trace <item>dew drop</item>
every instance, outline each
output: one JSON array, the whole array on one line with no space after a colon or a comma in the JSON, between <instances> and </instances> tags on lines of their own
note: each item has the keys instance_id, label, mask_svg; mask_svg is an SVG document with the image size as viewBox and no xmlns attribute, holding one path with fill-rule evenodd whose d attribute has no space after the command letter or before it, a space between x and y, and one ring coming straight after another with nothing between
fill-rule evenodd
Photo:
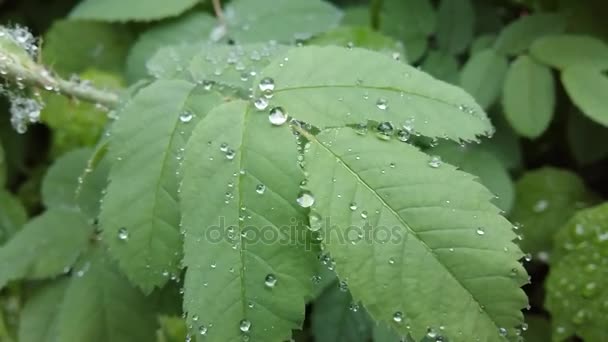
<instances>
[{"instance_id":1,"label":"dew drop","mask_svg":"<svg viewBox=\"0 0 608 342\"><path fill-rule=\"evenodd\" d=\"M198 329L199 335L203 336L207 335L208 330L207 326L203 325L200 325Z\"/></svg>"},{"instance_id":2,"label":"dew drop","mask_svg":"<svg viewBox=\"0 0 608 342\"><path fill-rule=\"evenodd\" d=\"M287 123L288 116L282 107L275 107L270 110L269 116L269 120L273 125L278 126L283 125L286 121Z\"/></svg>"},{"instance_id":3,"label":"dew drop","mask_svg":"<svg viewBox=\"0 0 608 342\"><path fill-rule=\"evenodd\" d=\"M503 337L505 337L509 334L508 333L507 329L506 329L502 327L500 327L499 330L499 335Z\"/></svg>"},{"instance_id":4,"label":"dew drop","mask_svg":"<svg viewBox=\"0 0 608 342\"><path fill-rule=\"evenodd\" d=\"M261 98L258 98L254 101L254 105L257 110L260 111L266 110L269 105L269 103L267 99L263 97L259 97Z\"/></svg>"},{"instance_id":5,"label":"dew drop","mask_svg":"<svg viewBox=\"0 0 608 342\"><path fill-rule=\"evenodd\" d=\"M352 212L353 211L357 210L357 204L354 202L352 202L351 204L350 202L349 208Z\"/></svg>"},{"instance_id":6,"label":"dew drop","mask_svg":"<svg viewBox=\"0 0 608 342\"><path fill-rule=\"evenodd\" d=\"M226 159L231 160L233 160L235 158L236 152L232 149L230 148L229 147L225 153L225 155Z\"/></svg>"},{"instance_id":7,"label":"dew drop","mask_svg":"<svg viewBox=\"0 0 608 342\"><path fill-rule=\"evenodd\" d=\"M389 122L382 122L377 126L378 136L380 138L384 140L388 140L392 136L394 132L394 128L392 124Z\"/></svg>"},{"instance_id":8,"label":"dew drop","mask_svg":"<svg viewBox=\"0 0 608 342\"><path fill-rule=\"evenodd\" d=\"M484 228L480 227L479 226L476 230L476 234L479 235L484 235L485 233L485 232Z\"/></svg>"},{"instance_id":9,"label":"dew drop","mask_svg":"<svg viewBox=\"0 0 608 342\"><path fill-rule=\"evenodd\" d=\"M311 193L307 191L302 191L299 195L296 201L297 201L298 205L299 205L304 208L308 208L312 206L315 202L315 199Z\"/></svg>"},{"instance_id":10,"label":"dew drop","mask_svg":"<svg viewBox=\"0 0 608 342\"><path fill-rule=\"evenodd\" d=\"M401 129L397 131L397 138L402 142L407 142L410 138L410 132L404 129Z\"/></svg>"},{"instance_id":11,"label":"dew drop","mask_svg":"<svg viewBox=\"0 0 608 342\"><path fill-rule=\"evenodd\" d=\"M190 122L193 118L194 116L192 112L186 111L182 113L179 118L182 123L186 123Z\"/></svg>"},{"instance_id":12,"label":"dew drop","mask_svg":"<svg viewBox=\"0 0 608 342\"><path fill-rule=\"evenodd\" d=\"M309 216L309 223L310 227L309 227L311 231L315 232L320 230L322 226L322 218L319 214L315 212L311 212Z\"/></svg>"},{"instance_id":13,"label":"dew drop","mask_svg":"<svg viewBox=\"0 0 608 342\"><path fill-rule=\"evenodd\" d=\"M256 187L256 192L259 194L264 194L266 190L266 186L263 184L258 184Z\"/></svg>"},{"instance_id":14,"label":"dew drop","mask_svg":"<svg viewBox=\"0 0 608 342\"><path fill-rule=\"evenodd\" d=\"M266 77L261 80L259 85L259 89L264 92L270 91L270 92L274 91L275 87L275 83L273 79L269 77Z\"/></svg>"},{"instance_id":15,"label":"dew drop","mask_svg":"<svg viewBox=\"0 0 608 342\"><path fill-rule=\"evenodd\" d=\"M429 161L428 164L430 167L434 168L438 168L441 166L442 162L440 157L436 156L432 156Z\"/></svg>"},{"instance_id":16,"label":"dew drop","mask_svg":"<svg viewBox=\"0 0 608 342\"><path fill-rule=\"evenodd\" d=\"M402 312L398 311L394 313L392 318L394 322L399 323L401 323L403 320L403 316Z\"/></svg>"},{"instance_id":17,"label":"dew drop","mask_svg":"<svg viewBox=\"0 0 608 342\"><path fill-rule=\"evenodd\" d=\"M239 327L242 332L249 332L251 328L251 322L248 320L244 319L240 321Z\"/></svg>"},{"instance_id":18,"label":"dew drop","mask_svg":"<svg viewBox=\"0 0 608 342\"><path fill-rule=\"evenodd\" d=\"M264 283L266 287L270 288L274 288L277 282L277 280L276 276L272 274L268 274L265 278L265 282Z\"/></svg>"},{"instance_id":19,"label":"dew drop","mask_svg":"<svg viewBox=\"0 0 608 342\"><path fill-rule=\"evenodd\" d=\"M339 290L343 292L349 291L348 290L348 285L346 281L340 281L338 285Z\"/></svg>"},{"instance_id":20,"label":"dew drop","mask_svg":"<svg viewBox=\"0 0 608 342\"><path fill-rule=\"evenodd\" d=\"M395 259L393 258L389 258L388 262L389 264L390 265L394 265L395 263Z\"/></svg>"},{"instance_id":21,"label":"dew drop","mask_svg":"<svg viewBox=\"0 0 608 342\"><path fill-rule=\"evenodd\" d=\"M129 236L129 233L126 227L121 227L118 231L118 239L124 241L128 240Z\"/></svg>"},{"instance_id":22,"label":"dew drop","mask_svg":"<svg viewBox=\"0 0 608 342\"><path fill-rule=\"evenodd\" d=\"M376 103L377 108L379 108L381 110L386 110L388 107L388 101L384 98L379 98Z\"/></svg>"}]
</instances>

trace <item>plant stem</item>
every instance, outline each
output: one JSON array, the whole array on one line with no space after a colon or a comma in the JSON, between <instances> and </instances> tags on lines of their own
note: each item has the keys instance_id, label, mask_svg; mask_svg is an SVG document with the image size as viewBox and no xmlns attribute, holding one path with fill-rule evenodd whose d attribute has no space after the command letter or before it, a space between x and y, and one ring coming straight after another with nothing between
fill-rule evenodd
<instances>
[{"instance_id":1,"label":"plant stem","mask_svg":"<svg viewBox=\"0 0 608 342\"><path fill-rule=\"evenodd\" d=\"M219 21L222 26L226 27L225 17L224 17L222 8L221 4L221 0L212 0L213 7L215 14Z\"/></svg>"},{"instance_id":2,"label":"plant stem","mask_svg":"<svg viewBox=\"0 0 608 342\"><path fill-rule=\"evenodd\" d=\"M375 31L379 30L380 26L380 13L382 8L383 2L383 0L373 0L371 1L370 10L370 21L372 29L377 30Z\"/></svg>"},{"instance_id":3,"label":"plant stem","mask_svg":"<svg viewBox=\"0 0 608 342\"><path fill-rule=\"evenodd\" d=\"M7 78L14 79L17 83L26 84L48 90L52 90L67 96L71 96L86 101L102 105L108 108L116 108L120 102L120 98L118 94L114 92L106 90L98 89L90 85L81 82L65 80L57 75L54 75L43 66L32 61L25 61L10 54L10 52L0 50L0 69Z\"/></svg>"}]
</instances>

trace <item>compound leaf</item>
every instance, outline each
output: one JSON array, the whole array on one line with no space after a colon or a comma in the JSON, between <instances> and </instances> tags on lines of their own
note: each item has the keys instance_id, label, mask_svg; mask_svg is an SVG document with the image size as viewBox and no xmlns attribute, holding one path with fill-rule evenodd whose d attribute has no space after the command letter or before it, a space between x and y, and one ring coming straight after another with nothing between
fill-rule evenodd
<instances>
[{"instance_id":1,"label":"compound leaf","mask_svg":"<svg viewBox=\"0 0 608 342\"><path fill-rule=\"evenodd\" d=\"M219 95L209 93L189 82L178 80L160 80L141 90L126 106L113 126L108 156L113 161L109 175L109 185L101 208L100 219L104 240L108 246L110 254L118 260L119 265L131 281L149 293L154 287L163 285L168 279L167 274L177 274L181 255L181 238L179 232L179 212L177 198L179 180L177 174L183 148L195 124L213 107L221 101Z\"/></svg>"},{"instance_id":2,"label":"compound leaf","mask_svg":"<svg viewBox=\"0 0 608 342\"><path fill-rule=\"evenodd\" d=\"M178 19L156 26L144 32L138 39L131 49L128 56L126 73L129 80L133 82L147 76L146 67L146 63L160 48L181 43L191 43L201 41L206 39L205 34L211 32L216 23L215 19L207 13L201 12L194 12Z\"/></svg>"},{"instance_id":3,"label":"compound leaf","mask_svg":"<svg viewBox=\"0 0 608 342\"><path fill-rule=\"evenodd\" d=\"M325 248L335 260L338 277L347 283L354 299L360 301L375 320L388 323L403 335L410 333L418 339L425 335L428 328L438 330L441 325L446 336L459 336L464 340L498 340L501 332L515 341L515 327L523 322L522 307L526 306L526 296L520 288L528 276L518 260L523 254L512 241L515 237L511 225L490 202L492 195L470 175L456 170L450 165L441 163L408 144L382 140L370 135L362 137L349 127L322 131L317 137L307 134L312 146L306 156L306 169L309 175L307 185L316 199L312 210L322 217Z\"/></svg>"},{"instance_id":4,"label":"compound leaf","mask_svg":"<svg viewBox=\"0 0 608 342\"><path fill-rule=\"evenodd\" d=\"M336 282L332 286L328 287L319 298L315 301L311 318L312 332L316 342L368 342L372 334L372 324L364 308L354 301L346 289L341 289Z\"/></svg>"},{"instance_id":5,"label":"compound leaf","mask_svg":"<svg viewBox=\"0 0 608 342\"><path fill-rule=\"evenodd\" d=\"M169 1L163 0L130 0L126 2L122 0L82 0L70 14L70 17L76 19L95 20L115 22L136 21L148 21L177 16L197 4L201 0L173 0Z\"/></svg>"},{"instance_id":6,"label":"compound leaf","mask_svg":"<svg viewBox=\"0 0 608 342\"><path fill-rule=\"evenodd\" d=\"M590 67L580 66L573 66L565 69L562 73L562 82L569 96L576 106L590 119L604 126L608 127L608 100L605 95L608 93L608 77L595 69Z\"/></svg>"},{"instance_id":7,"label":"compound leaf","mask_svg":"<svg viewBox=\"0 0 608 342\"><path fill-rule=\"evenodd\" d=\"M516 182L516 202L510 216L511 221L521 224L521 233L524 239L518 243L524 251L535 254L542 252L538 258L545 261L552 251L552 238L559 228L579 209L588 205L592 202L592 197L587 190L583 181L575 174L571 172L554 168L542 168L525 174Z\"/></svg>"},{"instance_id":8,"label":"compound leaf","mask_svg":"<svg viewBox=\"0 0 608 342\"><path fill-rule=\"evenodd\" d=\"M470 0L442 0L438 8L437 23L437 32L436 36L438 45L441 49L449 53L456 54L464 52L473 40L473 36L475 21L475 15L473 6Z\"/></svg>"},{"instance_id":9,"label":"compound leaf","mask_svg":"<svg viewBox=\"0 0 608 342\"><path fill-rule=\"evenodd\" d=\"M605 319L606 303L608 299L608 272L605 265L608 260L608 249L606 242L608 235L608 205L604 204L599 206L583 210L575 214L560 231L555 240L558 259L552 262L549 275L546 283L547 295L545 303L552 317L553 341L562 341L575 335L587 341L600 341L605 338Z\"/></svg>"},{"instance_id":10,"label":"compound leaf","mask_svg":"<svg viewBox=\"0 0 608 342\"><path fill-rule=\"evenodd\" d=\"M460 78L460 83L463 88L472 95L483 108L487 109L493 104L499 96L503 87L504 78L508 68L508 63L506 57L499 55L494 49L487 49L473 55L464 66Z\"/></svg>"},{"instance_id":11,"label":"compound leaf","mask_svg":"<svg viewBox=\"0 0 608 342\"><path fill-rule=\"evenodd\" d=\"M183 179L181 195L182 223L185 231L184 264L187 268L184 287L184 311L188 313L187 322L193 326L193 334L204 334L207 341L241 341L245 335L251 341L282 341L290 338L292 329L300 328L304 319L304 304L312 295L312 278L318 268L316 258L307 242L306 214L296 201L300 191L298 184L304 178L297 164L297 153L295 140L287 126L273 127L266 116L255 112L246 101L234 101L215 108L199 123L188 144L183 169Z\"/></svg>"},{"instance_id":12,"label":"compound leaf","mask_svg":"<svg viewBox=\"0 0 608 342\"><path fill-rule=\"evenodd\" d=\"M566 22L561 14L547 13L534 13L534 14L522 16L505 27L500 33L494 44L494 48L499 52L503 54L516 55L526 51L535 40L544 36L561 33L566 28Z\"/></svg>"},{"instance_id":13,"label":"compound leaf","mask_svg":"<svg viewBox=\"0 0 608 342\"><path fill-rule=\"evenodd\" d=\"M548 127L553 117L555 104L555 90L554 80L550 69L543 65L537 63L528 56L520 56L516 61L512 63L506 75L502 101L504 112L507 120L516 131L523 136L530 138L535 138L541 135Z\"/></svg>"},{"instance_id":14,"label":"compound leaf","mask_svg":"<svg viewBox=\"0 0 608 342\"><path fill-rule=\"evenodd\" d=\"M382 122L388 121L399 127L409 121L412 130L425 136L448 138L455 140L473 140L479 135L490 132L492 128L484 112L468 94L461 89L435 79L425 73L377 52L355 48L351 49L335 47L316 47L311 46L289 50L282 58L278 58L261 72L255 87L265 78L271 78L275 86L269 108L282 107L290 116L321 128L367 123L367 119ZM262 90L256 89L256 96L261 97ZM357 70L353 72L352 65L357 65ZM320 59L325 63L316 63Z\"/></svg>"},{"instance_id":15,"label":"compound leaf","mask_svg":"<svg viewBox=\"0 0 608 342\"><path fill-rule=\"evenodd\" d=\"M562 70L572 66L585 66L593 69L602 71L608 69L608 45L598 39L591 36L575 35L551 35L536 40L530 49L530 53L534 58L543 63Z\"/></svg>"},{"instance_id":16,"label":"compound leaf","mask_svg":"<svg viewBox=\"0 0 608 342\"><path fill-rule=\"evenodd\" d=\"M132 286L101 247L93 247L78 263L66 289L56 320L57 341L68 342L79 342L83 341L96 342L143 342L154 341L157 324L153 301L146 297L136 288Z\"/></svg>"},{"instance_id":17,"label":"compound leaf","mask_svg":"<svg viewBox=\"0 0 608 342\"><path fill-rule=\"evenodd\" d=\"M58 208L49 210L40 216L31 220L5 244L0 249L0 288L4 287L7 282L21 278L40 279L51 277L64 273L76 260L79 255L87 246L93 230L83 215L76 211Z\"/></svg>"}]
</instances>

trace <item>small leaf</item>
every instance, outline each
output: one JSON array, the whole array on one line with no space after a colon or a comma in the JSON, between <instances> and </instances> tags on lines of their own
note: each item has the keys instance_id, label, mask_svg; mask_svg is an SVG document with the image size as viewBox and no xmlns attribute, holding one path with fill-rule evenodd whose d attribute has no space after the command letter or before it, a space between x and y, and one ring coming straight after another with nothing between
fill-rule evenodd
<instances>
[{"instance_id":1,"label":"small leaf","mask_svg":"<svg viewBox=\"0 0 608 342\"><path fill-rule=\"evenodd\" d=\"M154 340L157 324L153 301L146 297L129 283L106 254L101 247L95 247L80 260L76 266L68 285L59 311L55 313L56 317L56 330L57 341L68 342L79 342L83 341L92 342L133 342L138 341L145 342Z\"/></svg>"},{"instance_id":2,"label":"small leaf","mask_svg":"<svg viewBox=\"0 0 608 342\"><path fill-rule=\"evenodd\" d=\"M508 67L508 63L506 57L501 56L491 49L487 49L473 55L464 66L461 74L460 81L461 86L474 97L481 106L486 109L490 107L496 100L500 94L503 87L503 83Z\"/></svg>"},{"instance_id":3,"label":"small leaf","mask_svg":"<svg viewBox=\"0 0 608 342\"><path fill-rule=\"evenodd\" d=\"M458 60L452 55L444 52L431 50L428 53L421 66L422 70L439 79L452 84L456 84L458 82L459 74L459 68L460 68Z\"/></svg>"},{"instance_id":4,"label":"small leaf","mask_svg":"<svg viewBox=\"0 0 608 342\"><path fill-rule=\"evenodd\" d=\"M55 22L48 32L44 35L44 43L41 50L42 60L55 71L65 76L81 73L88 69L94 69L121 74L124 68L124 63L128 50L133 38L127 27L97 22L64 20L60 20Z\"/></svg>"},{"instance_id":5,"label":"small leaf","mask_svg":"<svg viewBox=\"0 0 608 342\"><path fill-rule=\"evenodd\" d=\"M598 71L602 71L608 69L608 45L596 38L590 36L574 35L553 35L541 38L535 41L530 50L531 55L540 62L562 70L572 66L584 66Z\"/></svg>"},{"instance_id":6,"label":"small leaf","mask_svg":"<svg viewBox=\"0 0 608 342\"><path fill-rule=\"evenodd\" d=\"M397 127L408 123L413 126L411 130L425 136L447 138L455 140L473 140L479 135L490 132L492 128L484 112L469 95L460 89L435 79L417 69L378 53L357 48L319 47L311 46L289 50L282 58L278 58L262 71L255 85L257 98L262 96L258 86L261 80L267 77L272 79L274 83L272 106L282 107L294 118L322 128L367 123L367 119L380 122L390 121ZM358 65L357 70L353 72L352 65ZM323 64L315 63L319 60L324 60Z\"/></svg>"},{"instance_id":7,"label":"small leaf","mask_svg":"<svg viewBox=\"0 0 608 342\"><path fill-rule=\"evenodd\" d=\"M608 157L608 128L600 125L589 119L581 113L577 111L573 111L569 116L567 124L567 136L569 148L577 162L582 165L586 165L594 163Z\"/></svg>"},{"instance_id":8,"label":"small leaf","mask_svg":"<svg viewBox=\"0 0 608 342\"><path fill-rule=\"evenodd\" d=\"M608 94L608 77L596 70L590 67L578 66L574 66L565 69L562 73L562 82L569 96L576 106L590 119L608 128L608 99L605 94Z\"/></svg>"},{"instance_id":9,"label":"small leaf","mask_svg":"<svg viewBox=\"0 0 608 342\"><path fill-rule=\"evenodd\" d=\"M481 149L471 146L462 147L456 144L442 144L428 151L430 155L438 155L443 160L457 167L463 171L478 176L480 182L499 198L492 200L496 205L505 212L509 212L513 206L515 194L514 186L506 169L497 157Z\"/></svg>"},{"instance_id":10,"label":"small leaf","mask_svg":"<svg viewBox=\"0 0 608 342\"><path fill-rule=\"evenodd\" d=\"M555 87L553 77L549 68L535 62L530 57L524 56L520 56L516 61L512 63L506 75L502 101L504 112L507 119L516 132L528 138L535 138L539 136L547 129L554 114L555 102Z\"/></svg>"},{"instance_id":11,"label":"small leaf","mask_svg":"<svg viewBox=\"0 0 608 342\"><path fill-rule=\"evenodd\" d=\"M121 112L119 119L113 124L108 156L112 162L109 178L109 185L101 208L100 223L109 251L132 282L148 293L156 286L162 286L169 278L166 274L177 274L181 255L181 238L179 232L179 212L177 200L178 184L178 165L182 156L180 149L184 147L193 127L220 99L218 95L195 88L194 84L178 80L172 81L168 80L156 82L140 91Z\"/></svg>"},{"instance_id":12,"label":"small leaf","mask_svg":"<svg viewBox=\"0 0 608 342\"><path fill-rule=\"evenodd\" d=\"M489 140L482 143L479 147L480 148L492 154L501 161L504 166L511 171L521 169L523 161L520 139L502 116L494 117L493 123L496 129L496 131L493 136Z\"/></svg>"},{"instance_id":13,"label":"small leaf","mask_svg":"<svg viewBox=\"0 0 608 342\"><path fill-rule=\"evenodd\" d=\"M127 78L132 82L147 77L146 66L146 62L162 47L184 43L190 43L202 41L208 38L205 34L210 33L216 24L216 19L207 13L201 12L193 12L177 19L155 26L141 34L137 41L130 50L127 60Z\"/></svg>"},{"instance_id":14,"label":"small leaf","mask_svg":"<svg viewBox=\"0 0 608 342\"><path fill-rule=\"evenodd\" d=\"M319 35L310 40L307 44L312 45L326 46L331 45L346 47L358 47L385 53L393 58L398 60L407 61L407 56L404 47L402 43L366 27L350 27L342 26Z\"/></svg>"},{"instance_id":15,"label":"small leaf","mask_svg":"<svg viewBox=\"0 0 608 342\"><path fill-rule=\"evenodd\" d=\"M226 6L227 31L230 37L239 43L266 42L270 40L289 43L301 39L307 39L316 34L337 26L342 16L341 11L328 2L319 0L235 0Z\"/></svg>"},{"instance_id":16,"label":"small leaf","mask_svg":"<svg viewBox=\"0 0 608 342\"><path fill-rule=\"evenodd\" d=\"M552 265L546 284L547 294L545 305L552 316L553 341L562 341L571 336L577 336L587 341L602 341L605 337L605 320L606 304L608 300L608 272L604 266L608 259L608 250L605 242L608 236L608 204L603 205L580 211L561 229L555 240L558 258Z\"/></svg>"},{"instance_id":17,"label":"small leaf","mask_svg":"<svg viewBox=\"0 0 608 342\"><path fill-rule=\"evenodd\" d=\"M79 185L79 178L86 168L88 159L92 151L89 149L79 149L67 153L55 161L53 165L48 170L43 180L41 192L42 192L42 202L48 208L76 208L76 191Z\"/></svg>"},{"instance_id":18,"label":"small leaf","mask_svg":"<svg viewBox=\"0 0 608 342\"><path fill-rule=\"evenodd\" d=\"M471 42L473 38L473 34L475 22L475 15L473 6L470 0L442 0L438 8L437 27L437 32L436 37L439 48L451 54L458 54L464 52Z\"/></svg>"},{"instance_id":19,"label":"small leaf","mask_svg":"<svg viewBox=\"0 0 608 342\"><path fill-rule=\"evenodd\" d=\"M552 250L552 238L555 232L573 215L575 211L590 204L592 199L583 182L576 174L568 171L548 167L526 173L516 182L516 202L510 216L511 221L521 224L522 228L519 233L523 235L523 240L519 241L521 248L526 252L536 254L542 252L540 259L545 261Z\"/></svg>"},{"instance_id":20,"label":"small leaf","mask_svg":"<svg viewBox=\"0 0 608 342\"><path fill-rule=\"evenodd\" d=\"M26 303L21 314L18 337L20 342L57 342L57 312L61 311L61 306L69 281L66 279L61 279L47 285L36 291Z\"/></svg>"},{"instance_id":21,"label":"small leaf","mask_svg":"<svg viewBox=\"0 0 608 342\"><path fill-rule=\"evenodd\" d=\"M12 194L4 190L0 190L0 246L8 240L21 229L27 220L27 214L25 208L18 198Z\"/></svg>"},{"instance_id":22,"label":"small leaf","mask_svg":"<svg viewBox=\"0 0 608 342\"><path fill-rule=\"evenodd\" d=\"M7 282L21 278L34 279L42 279L55 276L64 273L74 262L87 245L93 230L84 217L79 213L71 210L58 208L47 211L40 216L31 220L10 240L0 248L0 288L4 287Z\"/></svg>"},{"instance_id":23,"label":"small leaf","mask_svg":"<svg viewBox=\"0 0 608 342\"><path fill-rule=\"evenodd\" d=\"M324 292L314 303L311 321L312 321L312 332L316 342L368 342L372 334L372 323L363 306L354 301L348 290L341 290L336 282L332 286L328 287Z\"/></svg>"},{"instance_id":24,"label":"small leaf","mask_svg":"<svg viewBox=\"0 0 608 342\"><path fill-rule=\"evenodd\" d=\"M514 328L524 320L520 309L526 305L526 298L520 287L526 280L526 272L518 262L523 253L511 241L515 236L510 225L490 202L492 195L471 176L421 152L411 145L394 141L385 141L370 135L361 136L349 128L323 130L317 137L308 134L312 146L306 156L306 170L309 175L308 186L316 199L312 209L325 219L322 227L325 249L335 259L337 276L347 284L355 300L359 300L375 320L388 323L403 335L410 333L417 338L424 336L429 328L439 331L439 326L445 326L440 335L458 335L463 340L498 340L500 327L506 329L514 340Z\"/></svg>"},{"instance_id":25,"label":"small leaf","mask_svg":"<svg viewBox=\"0 0 608 342\"><path fill-rule=\"evenodd\" d=\"M500 33L494 45L495 50L503 54L516 55L525 52L532 44L536 39L549 35L558 34L564 31L567 24L562 15L553 13L534 13L534 14L522 16L505 27Z\"/></svg>"},{"instance_id":26,"label":"small leaf","mask_svg":"<svg viewBox=\"0 0 608 342\"><path fill-rule=\"evenodd\" d=\"M126 3L122 0L82 0L70 14L70 17L75 19L96 20L113 22L138 21L148 21L177 16L197 4L201 0L173 0L169 1L161 0L131 0Z\"/></svg>"},{"instance_id":27,"label":"small leaf","mask_svg":"<svg viewBox=\"0 0 608 342\"><path fill-rule=\"evenodd\" d=\"M479 36L475 39L471 45L470 50L470 55L474 55L488 49L492 48L493 45L496 39L496 35L492 34L484 34Z\"/></svg>"},{"instance_id":28,"label":"small leaf","mask_svg":"<svg viewBox=\"0 0 608 342\"><path fill-rule=\"evenodd\" d=\"M181 195L182 224L185 232L183 263L187 268L184 286L184 311L188 313L187 323L192 326L193 335L203 332L206 341L236 341L248 336L251 341L281 341L289 338L293 329L300 329L304 318L305 301L312 297L313 276L317 267L316 258L304 224L306 220L305 212L296 202L301 190L297 184L304 178L297 164L296 143L288 126L274 126L269 122L268 115L257 113L245 101L233 101L215 108L199 123L188 144L183 169L184 174ZM273 139L260 139L267 134Z\"/></svg>"}]
</instances>

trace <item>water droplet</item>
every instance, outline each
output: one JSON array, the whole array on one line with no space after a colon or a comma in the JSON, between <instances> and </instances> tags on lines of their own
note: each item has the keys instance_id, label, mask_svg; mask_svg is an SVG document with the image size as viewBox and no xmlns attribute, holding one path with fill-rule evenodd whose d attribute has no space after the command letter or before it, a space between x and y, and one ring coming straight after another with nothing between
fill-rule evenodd
<instances>
[{"instance_id":1,"label":"water droplet","mask_svg":"<svg viewBox=\"0 0 608 342\"><path fill-rule=\"evenodd\" d=\"M201 336L205 336L207 334L208 330L207 326L203 325L200 325L198 329L199 333Z\"/></svg>"},{"instance_id":2,"label":"water droplet","mask_svg":"<svg viewBox=\"0 0 608 342\"><path fill-rule=\"evenodd\" d=\"M343 292L349 291L348 290L348 285L346 281L340 281L338 285L339 290Z\"/></svg>"},{"instance_id":3,"label":"water droplet","mask_svg":"<svg viewBox=\"0 0 608 342\"><path fill-rule=\"evenodd\" d=\"M187 123L191 121L193 119L194 115L192 112L186 111L182 113L179 118L182 123Z\"/></svg>"},{"instance_id":4,"label":"water droplet","mask_svg":"<svg viewBox=\"0 0 608 342\"><path fill-rule=\"evenodd\" d=\"M401 129L397 131L397 138L402 142L407 142L409 139L411 134L410 133L410 132L404 129Z\"/></svg>"},{"instance_id":5,"label":"water droplet","mask_svg":"<svg viewBox=\"0 0 608 342\"><path fill-rule=\"evenodd\" d=\"M287 123L288 116L287 114L282 107L275 107L270 110L269 117L269 121L274 125L278 126L283 125L286 121Z\"/></svg>"},{"instance_id":6,"label":"water droplet","mask_svg":"<svg viewBox=\"0 0 608 342\"><path fill-rule=\"evenodd\" d=\"M379 98L376 103L376 106L381 110L386 110L388 107L388 101L384 98Z\"/></svg>"},{"instance_id":7,"label":"water droplet","mask_svg":"<svg viewBox=\"0 0 608 342\"><path fill-rule=\"evenodd\" d=\"M362 217L360 218L367 219L368 217L368 212L364 210L365 211L362 211L360 215Z\"/></svg>"},{"instance_id":8,"label":"water droplet","mask_svg":"<svg viewBox=\"0 0 608 342\"><path fill-rule=\"evenodd\" d=\"M256 192L259 194L264 194L266 190L266 186L263 184L258 184L256 187Z\"/></svg>"},{"instance_id":9,"label":"water droplet","mask_svg":"<svg viewBox=\"0 0 608 342\"><path fill-rule=\"evenodd\" d=\"M304 208L308 208L312 206L315 202L315 199L311 193L307 191L302 191L299 195L297 199L297 202L300 206Z\"/></svg>"},{"instance_id":10,"label":"water droplet","mask_svg":"<svg viewBox=\"0 0 608 342\"><path fill-rule=\"evenodd\" d=\"M508 333L507 329L506 329L502 327L500 327L499 330L499 335L503 337L505 337L509 334Z\"/></svg>"},{"instance_id":11,"label":"water droplet","mask_svg":"<svg viewBox=\"0 0 608 342\"><path fill-rule=\"evenodd\" d=\"M389 264L390 265L394 265L395 263L395 259L393 258L389 258L388 262Z\"/></svg>"},{"instance_id":12,"label":"water droplet","mask_svg":"<svg viewBox=\"0 0 608 342\"><path fill-rule=\"evenodd\" d=\"M120 227L118 231L118 238L123 241L126 241L129 237L129 233L126 227Z\"/></svg>"},{"instance_id":13,"label":"water droplet","mask_svg":"<svg viewBox=\"0 0 608 342\"><path fill-rule=\"evenodd\" d=\"M537 201L534 206L533 209L534 212L539 213L543 212L544 211L548 208L549 204L550 203L546 200L542 199L538 201Z\"/></svg>"},{"instance_id":14,"label":"water droplet","mask_svg":"<svg viewBox=\"0 0 608 342\"><path fill-rule=\"evenodd\" d=\"M394 322L398 323L402 323L403 319L403 315L402 312L398 311L394 313L392 318Z\"/></svg>"},{"instance_id":15,"label":"water droplet","mask_svg":"<svg viewBox=\"0 0 608 342\"><path fill-rule=\"evenodd\" d=\"M485 231L483 227L478 227L476 230L476 234L479 235L484 235L485 233Z\"/></svg>"},{"instance_id":16,"label":"water droplet","mask_svg":"<svg viewBox=\"0 0 608 342\"><path fill-rule=\"evenodd\" d=\"M438 168L441 166L442 162L441 158L437 156L432 156L429 161L428 164L430 167L434 168Z\"/></svg>"},{"instance_id":17,"label":"water droplet","mask_svg":"<svg viewBox=\"0 0 608 342\"><path fill-rule=\"evenodd\" d=\"M270 91L270 92L274 91L275 87L275 83L273 79L269 77L266 77L261 80L259 85L259 89L264 92Z\"/></svg>"},{"instance_id":18,"label":"water droplet","mask_svg":"<svg viewBox=\"0 0 608 342\"><path fill-rule=\"evenodd\" d=\"M592 298L597 292L597 284L594 282L589 282L591 283L587 283L583 289L582 294L583 297L588 298Z\"/></svg>"},{"instance_id":19,"label":"water droplet","mask_svg":"<svg viewBox=\"0 0 608 342\"><path fill-rule=\"evenodd\" d=\"M319 214L315 212L311 212L309 216L309 220L310 228L311 231L315 232L321 229L322 225L322 218Z\"/></svg>"},{"instance_id":20,"label":"water droplet","mask_svg":"<svg viewBox=\"0 0 608 342\"><path fill-rule=\"evenodd\" d=\"M528 254L525 254L524 259L526 262L530 262L532 259L532 255L530 253L526 253Z\"/></svg>"},{"instance_id":21,"label":"water droplet","mask_svg":"<svg viewBox=\"0 0 608 342\"><path fill-rule=\"evenodd\" d=\"M277 282L277 280L276 276L272 274L268 274L265 278L265 286L269 288L274 288Z\"/></svg>"},{"instance_id":22,"label":"water droplet","mask_svg":"<svg viewBox=\"0 0 608 342\"><path fill-rule=\"evenodd\" d=\"M259 97L261 98L257 98L254 102L254 105L258 111L261 111L266 110L269 105L269 103L267 99L263 97Z\"/></svg>"},{"instance_id":23,"label":"water droplet","mask_svg":"<svg viewBox=\"0 0 608 342\"><path fill-rule=\"evenodd\" d=\"M382 122L377 126L378 136L380 138L384 140L388 140L392 136L394 132L394 128L392 124L389 122Z\"/></svg>"},{"instance_id":24,"label":"water droplet","mask_svg":"<svg viewBox=\"0 0 608 342\"><path fill-rule=\"evenodd\" d=\"M356 302L352 302L349 307L349 310L353 312L357 312L359 310L359 306Z\"/></svg>"},{"instance_id":25,"label":"water droplet","mask_svg":"<svg viewBox=\"0 0 608 342\"><path fill-rule=\"evenodd\" d=\"M351 202L353 203L350 203L349 208L351 211L355 211L357 208L357 204L355 202Z\"/></svg>"},{"instance_id":26,"label":"water droplet","mask_svg":"<svg viewBox=\"0 0 608 342\"><path fill-rule=\"evenodd\" d=\"M244 319L240 321L239 327L242 332L249 332L251 327L251 322L248 320Z\"/></svg>"},{"instance_id":27,"label":"water droplet","mask_svg":"<svg viewBox=\"0 0 608 342\"><path fill-rule=\"evenodd\" d=\"M313 284L318 284L320 283L322 279L321 276L317 275L313 275L315 276L312 276L311 280Z\"/></svg>"},{"instance_id":28,"label":"water droplet","mask_svg":"<svg viewBox=\"0 0 608 342\"><path fill-rule=\"evenodd\" d=\"M226 159L231 160L233 160L235 158L236 152L232 149L230 148L229 147L225 153Z\"/></svg>"}]
</instances>

